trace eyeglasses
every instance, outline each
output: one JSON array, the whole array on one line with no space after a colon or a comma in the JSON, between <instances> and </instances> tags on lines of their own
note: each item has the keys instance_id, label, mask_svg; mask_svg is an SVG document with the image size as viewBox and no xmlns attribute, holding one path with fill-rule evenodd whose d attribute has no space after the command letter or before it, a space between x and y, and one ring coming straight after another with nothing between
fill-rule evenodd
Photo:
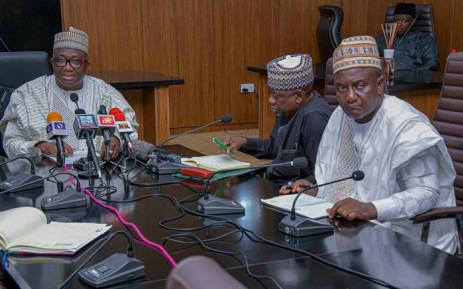
<instances>
[{"instance_id":1,"label":"eyeglasses","mask_svg":"<svg viewBox=\"0 0 463 289\"><path fill-rule=\"evenodd\" d=\"M53 57L52 60L53 64L57 67L64 67L69 63L72 68L79 68L84 64L88 63L88 61L77 58L65 59L67 58L61 57Z\"/></svg>"}]
</instances>

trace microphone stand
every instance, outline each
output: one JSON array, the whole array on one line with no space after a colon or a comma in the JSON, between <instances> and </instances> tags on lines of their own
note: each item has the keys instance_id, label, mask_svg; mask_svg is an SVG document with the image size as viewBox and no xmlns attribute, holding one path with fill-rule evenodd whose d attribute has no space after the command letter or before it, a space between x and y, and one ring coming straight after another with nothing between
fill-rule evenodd
<instances>
[{"instance_id":1,"label":"microphone stand","mask_svg":"<svg viewBox=\"0 0 463 289\"><path fill-rule=\"evenodd\" d=\"M98 160L97 156L95 152L93 141L89 133L90 132L85 132L85 137L88 148L87 161L88 159L88 168L87 172L82 172L78 174L79 178L88 179L89 179L90 185L93 186L94 184L94 179L103 177L102 176L101 171L99 167Z\"/></svg>"},{"instance_id":2,"label":"microphone stand","mask_svg":"<svg viewBox=\"0 0 463 289\"><path fill-rule=\"evenodd\" d=\"M231 121L231 116L227 115L219 119L214 121L203 125L180 133L169 137L160 144L152 160L148 161L148 165L153 168L149 171L153 172L154 182L158 185L170 184L174 183L182 181L181 180L172 176L172 174L180 173L181 168L184 167L181 163L177 163L162 159L161 155L163 154L162 147L168 142L179 137L196 132L210 126Z\"/></svg>"},{"instance_id":3,"label":"microphone stand","mask_svg":"<svg viewBox=\"0 0 463 289\"><path fill-rule=\"evenodd\" d=\"M245 208L239 203L232 200L226 199L212 195L211 196L209 190L211 181L218 172L214 172L205 182L205 187L203 195L198 201L197 209L200 213L205 214L212 215L235 214L242 214L245 212Z\"/></svg>"},{"instance_id":4,"label":"microphone stand","mask_svg":"<svg viewBox=\"0 0 463 289\"><path fill-rule=\"evenodd\" d=\"M351 179L358 181L364 179L364 173L361 171L354 171L351 176L329 182L322 184L310 186L298 193L293 202L290 214L286 215L278 224L278 230L284 234L297 238L320 234L333 231L333 227L329 224L323 223L318 222L305 217L302 217L296 214L296 204L299 197L305 192L321 187L329 185L335 183Z\"/></svg>"}]
</instances>

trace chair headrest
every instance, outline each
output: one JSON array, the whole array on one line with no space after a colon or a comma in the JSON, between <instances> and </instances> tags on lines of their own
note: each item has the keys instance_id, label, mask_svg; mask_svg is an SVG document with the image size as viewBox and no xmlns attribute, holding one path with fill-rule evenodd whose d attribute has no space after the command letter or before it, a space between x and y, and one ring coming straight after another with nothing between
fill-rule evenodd
<instances>
[{"instance_id":1,"label":"chair headrest","mask_svg":"<svg viewBox=\"0 0 463 289\"><path fill-rule=\"evenodd\" d=\"M0 52L0 86L11 88L16 88L29 81L44 75L48 75L52 72L47 52L43 51L21 51L19 52Z\"/></svg>"}]
</instances>

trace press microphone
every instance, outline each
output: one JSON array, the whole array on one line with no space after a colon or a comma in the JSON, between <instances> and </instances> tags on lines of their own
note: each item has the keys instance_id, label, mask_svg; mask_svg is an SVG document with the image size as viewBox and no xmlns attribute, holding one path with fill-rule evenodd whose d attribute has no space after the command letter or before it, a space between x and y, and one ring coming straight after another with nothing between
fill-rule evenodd
<instances>
[{"instance_id":1,"label":"press microphone","mask_svg":"<svg viewBox=\"0 0 463 289\"><path fill-rule=\"evenodd\" d=\"M79 114L77 112L78 109L79 111L80 109L78 102L79 98L77 94L73 92L73 93L70 94L70 97L71 101L75 103L77 107L77 110L75 112L75 114Z\"/></svg>"},{"instance_id":2,"label":"press microphone","mask_svg":"<svg viewBox=\"0 0 463 289\"><path fill-rule=\"evenodd\" d=\"M104 105L100 105L100 108L98 112L98 115L96 115L97 126L97 130L96 134L99 135L103 136L105 147L105 157L106 161L110 161L110 153L109 148L111 137L114 133L116 129L116 124L115 119L113 115L108 115L107 112L106 108Z\"/></svg>"},{"instance_id":3,"label":"press microphone","mask_svg":"<svg viewBox=\"0 0 463 289\"><path fill-rule=\"evenodd\" d=\"M77 139L85 139L88 148L89 154L95 167L97 173L97 177L101 179L101 171L99 167L98 160L95 149L93 141L94 137L95 138L97 126L96 119L94 115L85 113L85 110L81 109L76 109L76 115L73 126Z\"/></svg>"},{"instance_id":4,"label":"press microphone","mask_svg":"<svg viewBox=\"0 0 463 289\"><path fill-rule=\"evenodd\" d=\"M175 135L171 136L164 141L159 145L159 148L162 148L164 144L172 140L181 136L195 132L210 126L222 123L228 123L232 121L232 117L230 114L226 114L219 119L201 126L185 131Z\"/></svg>"},{"instance_id":5,"label":"press microphone","mask_svg":"<svg viewBox=\"0 0 463 289\"><path fill-rule=\"evenodd\" d=\"M318 223L306 218L297 215L295 207L298 199L304 192L328 185L351 179L355 181L363 180L364 176L364 172L359 170L352 172L351 176L329 182L321 184L317 184L312 186L305 186L305 189L298 193L296 197L293 202L290 213L282 219L278 225L279 231L285 234L295 237L305 237L310 235L322 233L323 232L332 231L332 226Z\"/></svg>"},{"instance_id":6,"label":"press microphone","mask_svg":"<svg viewBox=\"0 0 463 289\"><path fill-rule=\"evenodd\" d=\"M198 204L197 209L200 213L207 214L215 215L230 214L239 214L244 213L245 209L241 204L232 200L222 198L215 196L209 194L209 188L210 182L217 172L210 172L205 175L207 178L205 182L206 186L203 195L203 197L198 200ZM272 163L259 166L248 167L240 169L228 170L227 172L240 170L245 169L247 170L252 169L252 170L270 167L292 167L303 168L307 166L307 159L304 157L296 157L293 161L281 163ZM201 171L208 171L203 169L199 168L182 168L181 170L182 174L190 175L195 176L200 176Z\"/></svg>"},{"instance_id":7,"label":"press microphone","mask_svg":"<svg viewBox=\"0 0 463 289\"><path fill-rule=\"evenodd\" d=\"M66 125L61 115L57 112L50 112L47 117L47 122L48 124L46 128L47 134L48 139L50 140L54 139L56 141L57 153L56 163L57 167L62 167L65 162L64 146L63 139L68 136L68 131L67 133Z\"/></svg>"},{"instance_id":8,"label":"press microphone","mask_svg":"<svg viewBox=\"0 0 463 289\"><path fill-rule=\"evenodd\" d=\"M115 107L110 109L109 114L113 115L115 119L117 129L122 138L123 138L128 150L128 151L132 152L133 150L133 146L131 140L129 136L133 131L133 129L131 125L126 119L123 113L119 108Z\"/></svg>"}]
</instances>

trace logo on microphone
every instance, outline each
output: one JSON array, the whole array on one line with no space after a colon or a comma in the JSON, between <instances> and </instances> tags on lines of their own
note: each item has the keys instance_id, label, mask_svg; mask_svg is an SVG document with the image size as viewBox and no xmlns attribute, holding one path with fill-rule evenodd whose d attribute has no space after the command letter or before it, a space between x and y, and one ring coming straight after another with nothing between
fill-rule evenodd
<instances>
[{"instance_id":1,"label":"logo on microphone","mask_svg":"<svg viewBox=\"0 0 463 289\"><path fill-rule=\"evenodd\" d=\"M121 129L129 129L130 127L127 122L126 124L125 122L123 123L118 123L118 128Z\"/></svg>"},{"instance_id":2,"label":"logo on microphone","mask_svg":"<svg viewBox=\"0 0 463 289\"><path fill-rule=\"evenodd\" d=\"M79 123L82 128L96 128L95 119L93 115L77 115L78 119L79 119Z\"/></svg>"},{"instance_id":3,"label":"logo on microphone","mask_svg":"<svg viewBox=\"0 0 463 289\"><path fill-rule=\"evenodd\" d=\"M60 130L66 130L66 126L64 122L54 122L53 124L55 129Z\"/></svg>"},{"instance_id":4,"label":"logo on microphone","mask_svg":"<svg viewBox=\"0 0 463 289\"><path fill-rule=\"evenodd\" d=\"M99 123L102 125L115 125L115 122L114 117L110 116L101 115L97 117L99 117Z\"/></svg>"},{"instance_id":5,"label":"logo on microphone","mask_svg":"<svg viewBox=\"0 0 463 289\"><path fill-rule=\"evenodd\" d=\"M52 131L52 127L53 128L51 123L49 123L46 128L47 135L48 134Z\"/></svg>"}]
</instances>

